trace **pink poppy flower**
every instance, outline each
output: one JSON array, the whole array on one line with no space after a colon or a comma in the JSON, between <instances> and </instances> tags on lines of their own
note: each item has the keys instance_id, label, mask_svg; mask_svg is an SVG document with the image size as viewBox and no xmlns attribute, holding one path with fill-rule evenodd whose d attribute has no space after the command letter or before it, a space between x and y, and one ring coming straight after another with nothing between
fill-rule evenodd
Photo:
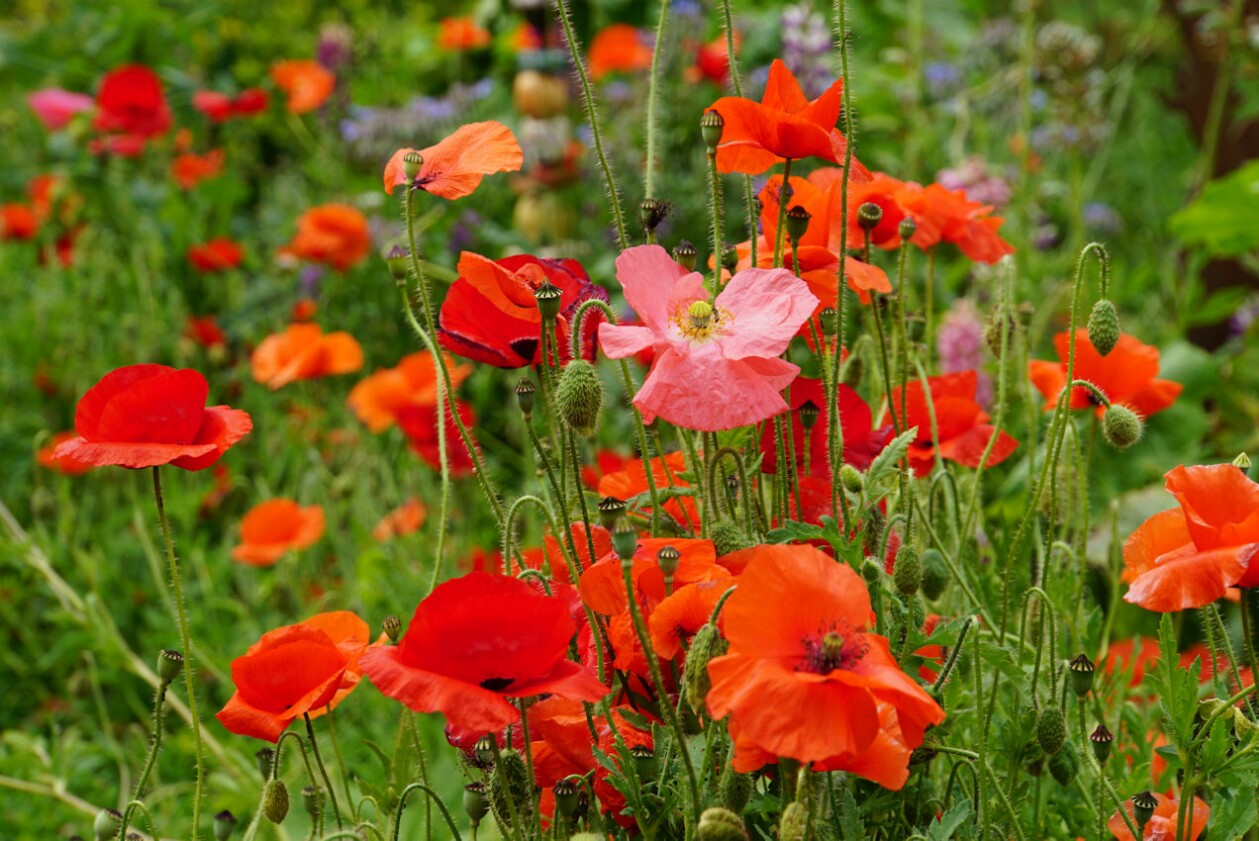
<instances>
[{"instance_id":1,"label":"pink poppy flower","mask_svg":"<svg viewBox=\"0 0 1259 841\"><path fill-rule=\"evenodd\" d=\"M792 382L800 368L779 358L819 302L805 282L784 269L746 269L735 274L711 303L701 274L684 270L660 245L643 245L624 250L616 261L617 274L627 301L641 319L642 326L600 325L599 343L609 358L626 358L649 348L654 351L654 364L633 402L648 422L658 416L675 425L695 430L716 431L757 423L789 408L780 393Z\"/></svg>"},{"instance_id":2,"label":"pink poppy flower","mask_svg":"<svg viewBox=\"0 0 1259 841\"><path fill-rule=\"evenodd\" d=\"M70 92L59 88L49 88L33 92L27 96L28 105L40 120L48 131L57 131L67 126L76 114L93 109L94 99L86 94Z\"/></svg>"}]
</instances>

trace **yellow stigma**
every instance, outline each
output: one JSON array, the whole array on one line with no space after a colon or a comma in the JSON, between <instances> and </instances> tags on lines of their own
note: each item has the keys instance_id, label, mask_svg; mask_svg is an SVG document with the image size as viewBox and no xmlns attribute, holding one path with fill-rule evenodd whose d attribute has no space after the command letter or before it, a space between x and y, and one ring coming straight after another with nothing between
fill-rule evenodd
<instances>
[{"instance_id":1,"label":"yellow stigma","mask_svg":"<svg viewBox=\"0 0 1259 841\"><path fill-rule=\"evenodd\" d=\"M706 327L713 315L713 307L707 301L697 300L691 304L688 310L688 318L692 327L696 330L700 330Z\"/></svg>"}]
</instances>

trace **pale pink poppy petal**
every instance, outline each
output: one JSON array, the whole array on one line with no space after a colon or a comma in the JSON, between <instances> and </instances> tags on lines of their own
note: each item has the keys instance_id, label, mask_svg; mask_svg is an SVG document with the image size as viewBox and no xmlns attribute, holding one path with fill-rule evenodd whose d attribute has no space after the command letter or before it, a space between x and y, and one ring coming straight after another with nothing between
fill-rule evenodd
<instances>
[{"instance_id":1,"label":"pale pink poppy petal","mask_svg":"<svg viewBox=\"0 0 1259 841\"><path fill-rule=\"evenodd\" d=\"M781 392L793 383L800 370L798 366L777 357L759 358L751 357L740 360L741 364L746 366L762 378L776 392Z\"/></svg>"},{"instance_id":2,"label":"pale pink poppy petal","mask_svg":"<svg viewBox=\"0 0 1259 841\"><path fill-rule=\"evenodd\" d=\"M689 273L669 256L663 247L656 245L644 245L630 248L622 252L616 260L616 274L628 303L638 315L644 325L662 335L667 327L669 314L668 305L674 285Z\"/></svg>"},{"instance_id":3,"label":"pale pink poppy petal","mask_svg":"<svg viewBox=\"0 0 1259 841\"><path fill-rule=\"evenodd\" d=\"M657 336L650 328L636 325L619 326L604 322L599 324L598 336L601 349L608 358L617 359L625 358L652 347L657 340Z\"/></svg>"},{"instance_id":4,"label":"pale pink poppy petal","mask_svg":"<svg viewBox=\"0 0 1259 841\"><path fill-rule=\"evenodd\" d=\"M76 93L57 88L49 88L33 92L27 96L28 105L49 131L57 131L67 126L76 114L91 110L94 106L94 99L86 94Z\"/></svg>"},{"instance_id":5,"label":"pale pink poppy petal","mask_svg":"<svg viewBox=\"0 0 1259 841\"><path fill-rule=\"evenodd\" d=\"M788 406L776 388L751 363L724 359L715 343L696 345L685 357L670 349L660 355L634 401L640 409L660 417L677 426L700 431L720 431L756 423L786 410ZM797 366L782 362L792 370L787 382L798 372ZM760 365L767 360L755 360Z\"/></svg>"},{"instance_id":6,"label":"pale pink poppy petal","mask_svg":"<svg viewBox=\"0 0 1259 841\"><path fill-rule=\"evenodd\" d=\"M811 315L819 302L805 282L784 269L759 269L755 268L736 273L715 300L716 308L728 310L733 317L733 323L719 342L726 358L736 360L751 357L776 357L785 351L792 338Z\"/></svg>"}]
</instances>

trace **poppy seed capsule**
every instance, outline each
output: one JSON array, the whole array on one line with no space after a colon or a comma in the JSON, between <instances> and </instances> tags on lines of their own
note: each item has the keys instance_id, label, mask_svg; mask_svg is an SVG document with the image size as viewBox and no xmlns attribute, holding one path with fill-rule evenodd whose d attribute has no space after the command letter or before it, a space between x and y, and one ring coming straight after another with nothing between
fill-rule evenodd
<instances>
[{"instance_id":1,"label":"poppy seed capsule","mask_svg":"<svg viewBox=\"0 0 1259 841\"><path fill-rule=\"evenodd\" d=\"M905 545L900 548L896 554L893 573L893 579L898 592L905 596L912 596L920 589L922 580L922 568L921 559L917 550L911 546Z\"/></svg>"},{"instance_id":2,"label":"poppy seed capsule","mask_svg":"<svg viewBox=\"0 0 1259 841\"><path fill-rule=\"evenodd\" d=\"M611 530L613 549L623 564L631 563L638 546L638 535L636 529L626 516L620 514L616 519Z\"/></svg>"},{"instance_id":3,"label":"poppy seed capsule","mask_svg":"<svg viewBox=\"0 0 1259 841\"><path fill-rule=\"evenodd\" d=\"M718 111L710 109L704 113L700 121L701 135L710 152L714 152L721 140L724 129L724 119Z\"/></svg>"},{"instance_id":4,"label":"poppy seed capsule","mask_svg":"<svg viewBox=\"0 0 1259 841\"><path fill-rule=\"evenodd\" d=\"M693 243L687 240L681 240L674 248L672 252L672 258L683 268L689 272L694 270L698 259L698 251Z\"/></svg>"},{"instance_id":5,"label":"poppy seed capsule","mask_svg":"<svg viewBox=\"0 0 1259 841\"><path fill-rule=\"evenodd\" d=\"M302 793L303 803L306 811L313 821L317 820L321 812L323 793L321 789L315 786L311 785L303 788Z\"/></svg>"},{"instance_id":6,"label":"poppy seed capsule","mask_svg":"<svg viewBox=\"0 0 1259 841\"><path fill-rule=\"evenodd\" d=\"M475 827L482 820L488 812L489 804L484 783L480 782L473 782L465 786L462 802L465 813Z\"/></svg>"},{"instance_id":7,"label":"poppy seed capsule","mask_svg":"<svg viewBox=\"0 0 1259 841\"><path fill-rule=\"evenodd\" d=\"M473 749L473 758L477 767L481 769L486 769L491 768L494 764L494 758L497 746L495 738L492 734L487 733L478 739L475 743Z\"/></svg>"},{"instance_id":8,"label":"poppy seed capsule","mask_svg":"<svg viewBox=\"0 0 1259 841\"><path fill-rule=\"evenodd\" d=\"M719 807L712 807L704 811L701 815L697 830L698 841L748 841L749 836L739 815L725 808Z\"/></svg>"},{"instance_id":9,"label":"poppy seed capsule","mask_svg":"<svg viewBox=\"0 0 1259 841\"><path fill-rule=\"evenodd\" d=\"M539 311L545 321L554 321L560 313L563 291L548 281L544 281L535 291L535 300Z\"/></svg>"},{"instance_id":10,"label":"poppy seed capsule","mask_svg":"<svg viewBox=\"0 0 1259 841\"><path fill-rule=\"evenodd\" d=\"M913 237L916 231L916 221L911 217L906 216L899 222L898 229L898 233L901 239L907 241Z\"/></svg>"},{"instance_id":11,"label":"poppy seed capsule","mask_svg":"<svg viewBox=\"0 0 1259 841\"><path fill-rule=\"evenodd\" d=\"M865 231L871 231L878 226L882 219L883 211L880 206L872 202L864 202L858 208L857 216L860 228Z\"/></svg>"},{"instance_id":12,"label":"poppy seed capsule","mask_svg":"<svg viewBox=\"0 0 1259 841\"><path fill-rule=\"evenodd\" d=\"M213 830L216 841L228 841L236 827L238 820L232 812L225 810L216 814L213 819Z\"/></svg>"},{"instance_id":13,"label":"poppy seed capsule","mask_svg":"<svg viewBox=\"0 0 1259 841\"><path fill-rule=\"evenodd\" d=\"M1150 791L1146 790L1135 795L1131 798L1133 819L1142 835L1158 804L1157 798Z\"/></svg>"},{"instance_id":14,"label":"poppy seed capsule","mask_svg":"<svg viewBox=\"0 0 1259 841\"><path fill-rule=\"evenodd\" d=\"M625 512L627 506L624 500L609 495L601 499L597 505L601 525L610 532L615 524L618 517Z\"/></svg>"},{"instance_id":15,"label":"poppy seed capsule","mask_svg":"<svg viewBox=\"0 0 1259 841\"><path fill-rule=\"evenodd\" d=\"M733 245L726 244L723 248L721 259L722 267L727 271L733 274L737 268L739 259L737 250Z\"/></svg>"},{"instance_id":16,"label":"poppy seed capsule","mask_svg":"<svg viewBox=\"0 0 1259 841\"><path fill-rule=\"evenodd\" d=\"M838 314L837 310L832 307L824 307L819 315L823 334L828 338L833 337L836 333L836 322Z\"/></svg>"},{"instance_id":17,"label":"poppy seed capsule","mask_svg":"<svg viewBox=\"0 0 1259 841\"><path fill-rule=\"evenodd\" d=\"M402 282L406 280L408 274L410 251L400 246L395 245L386 255L385 260L391 275L395 281Z\"/></svg>"},{"instance_id":18,"label":"poppy seed capsule","mask_svg":"<svg viewBox=\"0 0 1259 841\"><path fill-rule=\"evenodd\" d=\"M638 744L629 748L639 779L643 781L654 780L658 773L658 766L654 749L648 745Z\"/></svg>"},{"instance_id":19,"label":"poppy seed capsule","mask_svg":"<svg viewBox=\"0 0 1259 841\"><path fill-rule=\"evenodd\" d=\"M1095 730L1088 736L1099 765L1104 766L1110 755L1115 736L1104 724L1099 724Z\"/></svg>"},{"instance_id":20,"label":"poppy seed capsule","mask_svg":"<svg viewBox=\"0 0 1259 841\"><path fill-rule=\"evenodd\" d=\"M1084 698L1092 690L1096 665L1084 654L1082 653L1070 661L1068 668L1071 674L1073 689L1079 698Z\"/></svg>"},{"instance_id":21,"label":"poppy seed capsule","mask_svg":"<svg viewBox=\"0 0 1259 841\"><path fill-rule=\"evenodd\" d=\"M556 390L556 403L561 420L583 436L590 436L596 427L603 397L602 385L593 366L584 359L569 361L561 374Z\"/></svg>"},{"instance_id":22,"label":"poppy seed capsule","mask_svg":"<svg viewBox=\"0 0 1259 841\"><path fill-rule=\"evenodd\" d=\"M1090 313L1087 324L1087 332L1090 342L1100 355L1105 357L1114 349L1120 337L1121 331L1117 309L1112 301L1106 298L1102 298L1096 302Z\"/></svg>"},{"instance_id":23,"label":"poppy seed capsule","mask_svg":"<svg viewBox=\"0 0 1259 841\"><path fill-rule=\"evenodd\" d=\"M1125 449L1135 443L1141 438L1143 431L1143 424L1140 418L1131 408L1113 402L1104 412L1102 425L1103 435L1110 444L1118 449Z\"/></svg>"},{"instance_id":24,"label":"poppy seed capsule","mask_svg":"<svg viewBox=\"0 0 1259 841\"><path fill-rule=\"evenodd\" d=\"M421 156L415 151L410 151L405 154L403 158L403 169L404 175L408 181L414 181L418 176L422 166L423 160Z\"/></svg>"},{"instance_id":25,"label":"poppy seed capsule","mask_svg":"<svg viewBox=\"0 0 1259 841\"><path fill-rule=\"evenodd\" d=\"M572 816L578 807L578 786L572 779L562 779L554 784L552 788L555 798L556 809L562 817L567 818Z\"/></svg>"},{"instance_id":26,"label":"poppy seed capsule","mask_svg":"<svg viewBox=\"0 0 1259 841\"><path fill-rule=\"evenodd\" d=\"M157 660L157 670L160 682L163 687L167 686L176 679L181 672L184 664L184 657L179 651L168 649L160 650Z\"/></svg>"},{"instance_id":27,"label":"poppy seed capsule","mask_svg":"<svg viewBox=\"0 0 1259 841\"><path fill-rule=\"evenodd\" d=\"M1066 739L1066 723L1062 712L1057 706L1050 706L1042 710L1037 720L1037 741L1043 751L1048 755L1056 754L1060 750Z\"/></svg>"},{"instance_id":28,"label":"poppy seed capsule","mask_svg":"<svg viewBox=\"0 0 1259 841\"><path fill-rule=\"evenodd\" d=\"M281 824L289 812L289 797L287 788L283 781L278 779L271 779L266 784L263 795L263 812L266 818L275 824Z\"/></svg>"},{"instance_id":29,"label":"poppy seed capsule","mask_svg":"<svg viewBox=\"0 0 1259 841\"><path fill-rule=\"evenodd\" d=\"M100 841L113 838L117 831L122 818L122 814L113 809L102 809L96 814L93 825L94 837Z\"/></svg>"},{"instance_id":30,"label":"poppy seed capsule","mask_svg":"<svg viewBox=\"0 0 1259 841\"><path fill-rule=\"evenodd\" d=\"M390 614L386 616L382 623L382 629L391 642L396 644L401 636L401 624L399 618L395 615Z\"/></svg>"},{"instance_id":31,"label":"poppy seed capsule","mask_svg":"<svg viewBox=\"0 0 1259 841\"><path fill-rule=\"evenodd\" d=\"M663 575L667 578L671 578L677 571L680 561L680 551L671 545L666 545L659 550L657 554L657 563Z\"/></svg>"},{"instance_id":32,"label":"poppy seed capsule","mask_svg":"<svg viewBox=\"0 0 1259 841\"><path fill-rule=\"evenodd\" d=\"M785 212L785 221L787 234L793 243L797 243L806 233L811 219L811 214L801 205L795 205Z\"/></svg>"},{"instance_id":33,"label":"poppy seed capsule","mask_svg":"<svg viewBox=\"0 0 1259 841\"><path fill-rule=\"evenodd\" d=\"M1252 465L1251 460L1247 453L1241 452L1232 460L1232 465L1242 471L1243 474L1248 474Z\"/></svg>"},{"instance_id":34,"label":"poppy seed capsule","mask_svg":"<svg viewBox=\"0 0 1259 841\"><path fill-rule=\"evenodd\" d=\"M531 417L535 400L536 385L527 377L522 377L515 387L515 393L519 407L523 415L527 418Z\"/></svg>"},{"instance_id":35,"label":"poppy seed capsule","mask_svg":"<svg viewBox=\"0 0 1259 841\"><path fill-rule=\"evenodd\" d=\"M815 424L820 414L820 408L811 400L806 400L800 407L798 411L801 425L805 431L811 430Z\"/></svg>"}]
</instances>

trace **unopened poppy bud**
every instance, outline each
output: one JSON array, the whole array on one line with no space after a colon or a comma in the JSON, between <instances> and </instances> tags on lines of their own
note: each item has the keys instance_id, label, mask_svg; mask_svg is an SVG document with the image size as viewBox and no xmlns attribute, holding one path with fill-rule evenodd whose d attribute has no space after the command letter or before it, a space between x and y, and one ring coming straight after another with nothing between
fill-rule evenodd
<instances>
[{"instance_id":1,"label":"unopened poppy bud","mask_svg":"<svg viewBox=\"0 0 1259 841\"><path fill-rule=\"evenodd\" d=\"M160 682L163 687L167 686L176 679L181 672L184 664L184 657L180 652L172 649L165 649L160 651L157 660L157 670Z\"/></svg>"},{"instance_id":2,"label":"unopened poppy bud","mask_svg":"<svg viewBox=\"0 0 1259 841\"><path fill-rule=\"evenodd\" d=\"M863 562L861 570L862 575L866 582L872 585L878 582L883 572L882 566L873 560L868 558Z\"/></svg>"},{"instance_id":3,"label":"unopened poppy bud","mask_svg":"<svg viewBox=\"0 0 1259 841\"><path fill-rule=\"evenodd\" d=\"M883 212L882 208L878 205L872 202L864 202L858 208L857 216L859 225L863 231L872 231L882 220Z\"/></svg>"},{"instance_id":4,"label":"unopened poppy bud","mask_svg":"<svg viewBox=\"0 0 1259 841\"><path fill-rule=\"evenodd\" d=\"M727 272L734 273L738 266L739 259L737 250L733 245L727 244L722 248L721 261L722 266Z\"/></svg>"},{"instance_id":5,"label":"unopened poppy bud","mask_svg":"<svg viewBox=\"0 0 1259 841\"><path fill-rule=\"evenodd\" d=\"M255 758L260 775L266 780L270 779L275 759L275 750L271 748L263 748L255 752Z\"/></svg>"},{"instance_id":6,"label":"unopened poppy bud","mask_svg":"<svg viewBox=\"0 0 1259 841\"><path fill-rule=\"evenodd\" d=\"M590 436L596 427L603 398L603 388L594 367L584 359L577 359L569 362L563 370L556 388L556 404L562 421L583 436Z\"/></svg>"},{"instance_id":7,"label":"unopened poppy bud","mask_svg":"<svg viewBox=\"0 0 1259 841\"><path fill-rule=\"evenodd\" d=\"M683 268L689 272L694 270L698 259L698 251L694 244L687 240L681 240L674 248L672 252L672 258Z\"/></svg>"},{"instance_id":8,"label":"unopened poppy bud","mask_svg":"<svg viewBox=\"0 0 1259 841\"><path fill-rule=\"evenodd\" d=\"M901 239L908 241L913 237L916 231L916 221L911 217L906 216L898 223L898 233Z\"/></svg>"},{"instance_id":9,"label":"unopened poppy bud","mask_svg":"<svg viewBox=\"0 0 1259 841\"><path fill-rule=\"evenodd\" d=\"M611 530L613 549L623 563L630 563L637 549L638 541L638 532L626 516L620 515L616 519Z\"/></svg>"},{"instance_id":10,"label":"unopened poppy bud","mask_svg":"<svg viewBox=\"0 0 1259 841\"><path fill-rule=\"evenodd\" d=\"M1113 302L1106 297L1097 301L1091 310L1087 325L1087 332L1090 342L1100 355L1104 357L1112 351L1118 342L1121 333L1118 312Z\"/></svg>"},{"instance_id":11,"label":"unopened poppy bud","mask_svg":"<svg viewBox=\"0 0 1259 841\"><path fill-rule=\"evenodd\" d=\"M723 117L718 111L710 109L704 113L700 121L701 133L703 140L711 152L715 151L722 138L725 122Z\"/></svg>"},{"instance_id":12,"label":"unopened poppy bud","mask_svg":"<svg viewBox=\"0 0 1259 841\"><path fill-rule=\"evenodd\" d=\"M785 212L786 231L793 244L798 242L806 233L812 216L802 205L795 205Z\"/></svg>"},{"instance_id":13,"label":"unopened poppy bud","mask_svg":"<svg viewBox=\"0 0 1259 841\"><path fill-rule=\"evenodd\" d=\"M929 548L922 553L923 569L922 592L926 599L933 601L939 598L946 588L950 580L949 572L942 555L937 549Z\"/></svg>"},{"instance_id":14,"label":"unopened poppy bud","mask_svg":"<svg viewBox=\"0 0 1259 841\"><path fill-rule=\"evenodd\" d=\"M486 788L484 782L473 782L465 786L462 803L465 813L475 827L489 811L489 803L486 793Z\"/></svg>"},{"instance_id":15,"label":"unopened poppy bud","mask_svg":"<svg viewBox=\"0 0 1259 841\"><path fill-rule=\"evenodd\" d=\"M912 596L920 589L922 580L922 568L921 559L917 550L909 545L903 545L898 551L895 558L893 574L893 579L898 592L905 596Z\"/></svg>"},{"instance_id":16,"label":"unopened poppy bud","mask_svg":"<svg viewBox=\"0 0 1259 841\"><path fill-rule=\"evenodd\" d=\"M534 292L537 307L542 316L544 321L554 321L559 314L561 308L562 290L546 280Z\"/></svg>"},{"instance_id":17,"label":"unopened poppy bud","mask_svg":"<svg viewBox=\"0 0 1259 841\"><path fill-rule=\"evenodd\" d=\"M105 839L111 839L117 834L122 818L121 813L113 809L102 809L96 815L93 825L93 831L95 838L99 841L105 841Z\"/></svg>"},{"instance_id":18,"label":"unopened poppy bud","mask_svg":"<svg viewBox=\"0 0 1259 841\"><path fill-rule=\"evenodd\" d=\"M423 161L422 157L415 151L410 151L405 154L403 158L403 169L404 175L408 181L413 181L418 177Z\"/></svg>"},{"instance_id":19,"label":"unopened poppy bud","mask_svg":"<svg viewBox=\"0 0 1259 841\"><path fill-rule=\"evenodd\" d=\"M619 516L623 514L627 506L626 501L612 496L606 496L600 500L597 506L601 525L609 531L613 528Z\"/></svg>"},{"instance_id":20,"label":"unopened poppy bud","mask_svg":"<svg viewBox=\"0 0 1259 841\"><path fill-rule=\"evenodd\" d=\"M535 401L536 385L527 377L522 377L515 387L515 393L519 407L523 415L527 418L531 417Z\"/></svg>"},{"instance_id":21,"label":"unopened poppy bud","mask_svg":"<svg viewBox=\"0 0 1259 841\"><path fill-rule=\"evenodd\" d=\"M263 795L263 813L267 819L276 824L280 824L288 814L289 808L289 797L287 787L282 780L274 778L267 782Z\"/></svg>"},{"instance_id":22,"label":"unopened poppy bud","mask_svg":"<svg viewBox=\"0 0 1259 841\"><path fill-rule=\"evenodd\" d=\"M494 759L497 746L495 736L487 733L481 737L474 743L473 756L475 762L478 768L485 769L492 767L494 763Z\"/></svg>"},{"instance_id":23,"label":"unopened poppy bud","mask_svg":"<svg viewBox=\"0 0 1259 841\"><path fill-rule=\"evenodd\" d=\"M706 622L694 635L686 656L683 678L687 699L693 711L698 714L705 706L705 700L712 683L707 670L708 661L725 653L728 648L728 643L721 635L716 625Z\"/></svg>"},{"instance_id":24,"label":"unopened poppy bud","mask_svg":"<svg viewBox=\"0 0 1259 841\"><path fill-rule=\"evenodd\" d=\"M721 804L736 814L741 813L750 799L752 791L752 776L748 774L742 774L735 771L732 764L727 760L718 784L718 799Z\"/></svg>"},{"instance_id":25,"label":"unopened poppy bud","mask_svg":"<svg viewBox=\"0 0 1259 841\"><path fill-rule=\"evenodd\" d=\"M1113 733L1106 728L1104 724L1099 724L1095 730L1089 735L1089 739L1098 762L1100 765L1104 765L1110 756L1111 750L1115 737Z\"/></svg>"},{"instance_id":26,"label":"unopened poppy bud","mask_svg":"<svg viewBox=\"0 0 1259 841\"><path fill-rule=\"evenodd\" d=\"M401 622L397 616L391 614L386 616L382 623L382 628L388 639L393 643L397 643L401 635Z\"/></svg>"},{"instance_id":27,"label":"unopened poppy bud","mask_svg":"<svg viewBox=\"0 0 1259 841\"><path fill-rule=\"evenodd\" d=\"M848 464L844 464L840 469L840 481L843 488L850 493L859 494L863 492L864 488L864 478L861 472L855 466Z\"/></svg>"},{"instance_id":28,"label":"unopened poppy bud","mask_svg":"<svg viewBox=\"0 0 1259 841\"><path fill-rule=\"evenodd\" d=\"M1079 753L1073 742L1068 741L1063 744L1060 750L1051 756L1047 764L1051 775L1060 785L1067 787L1073 782L1078 771L1079 759Z\"/></svg>"},{"instance_id":29,"label":"unopened poppy bud","mask_svg":"<svg viewBox=\"0 0 1259 841\"><path fill-rule=\"evenodd\" d=\"M1135 443L1141 438L1143 431L1143 423L1138 415L1131 409L1121 404L1113 403L1104 411L1102 425L1103 435L1110 444L1118 449L1124 449Z\"/></svg>"},{"instance_id":30,"label":"unopened poppy bud","mask_svg":"<svg viewBox=\"0 0 1259 841\"><path fill-rule=\"evenodd\" d=\"M808 828L808 809L807 805L798 801L793 801L785 807L780 818L778 836L781 841L804 841Z\"/></svg>"},{"instance_id":31,"label":"unopened poppy bud","mask_svg":"<svg viewBox=\"0 0 1259 841\"><path fill-rule=\"evenodd\" d=\"M719 557L741 549L749 548L752 544L748 541L740 527L732 521L722 519L711 528L709 536L714 545L715 552Z\"/></svg>"},{"instance_id":32,"label":"unopened poppy bud","mask_svg":"<svg viewBox=\"0 0 1259 841\"><path fill-rule=\"evenodd\" d=\"M666 545L659 550L657 554L657 563L663 575L667 578L671 578L677 571L680 561L680 551L671 545Z\"/></svg>"},{"instance_id":33,"label":"unopened poppy bud","mask_svg":"<svg viewBox=\"0 0 1259 841\"><path fill-rule=\"evenodd\" d=\"M1042 710L1037 721L1037 741L1043 751L1048 755L1053 755L1060 750L1066 739L1066 722L1062 712L1057 706L1049 706Z\"/></svg>"},{"instance_id":34,"label":"unopened poppy bud","mask_svg":"<svg viewBox=\"0 0 1259 841\"><path fill-rule=\"evenodd\" d=\"M578 805L578 786L572 779L562 779L554 784L553 791L557 810L561 816L567 818L573 815Z\"/></svg>"},{"instance_id":35,"label":"unopened poppy bud","mask_svg":"<svg viewBox=\"0 0 1259 841\"><path fill-rule=\"evenodd\" d=\"M593 832L580 832L569 837L569 841L605 841L605 838Z\"/></svg>"},{"instance_id":36,"label":"unopened poppy bud","mask_svg":"<svg viewBox=\"0 0 1259 841\"><path fill-rule=\"evenodd\" d=\"M841 382L851 388L855 389L859 387L863 377L864 371L864 363L861 356L854 355L849 358L842 368L841 373Z\"/></svg>"},{"instance_id":37,"label":"unopened poppy bud","mask_svg":"<svg viewBox=\"0 0 1259 841\"><path fill-rule=\"evenodd\" d=\"M1133 808L1132 813L1134 821L1137 825L1139 832L1143 835L1146 826L1152 817L1158 803L1157 799L1150 791L1146 790L1135 795L1131 799Z\"/></svg>"},{"instance_id":38,"label":"unopened poppy bud","mask_svg":"<svg viewBox=\"0 0 1259 841\"><path fill-rule=\"evenodd\" d=\"M801 425L806 432L812 429L816 422L820 414L820 408L811 400L806 400L799 408L799 417Z\"/></svg>"},{"instance_id":39,"label":"unopened poppy bud","mask_svg":"<svg viewBox=\"0 0 1259 841\"><path fill-rule=\"evenodd\" d=\"M646 781L654 779L658 772L658 765L654 750L651 746L640 744L630 746L630 753L640 780Z\"/></svg>"},{"instance_id":40,"label":"unopened poppy bud","mask_svg":"<svg viewBox=\"0 0 1259 841\"><path fill-rule=\"evenodd\" d=\"M316 786L311 785L303 788L302 793L303 802L306 812L311 818L312 822L317 820L321 812L323 793L321 789Z\"/></svg>"},{"instance_id":41,"label":"unopened poppy bud","mask_svg":"<svg viewBox=\"0 0 1259 841\"><path fill-rule=\"evenodd\" d=\"M391 275L395 281L402 282L407 279L410 263L410 253L408 249L395 245L386 255L385 260Z\"/></svg>"},{"instance_id":42,"label":"unopened poppy bud","mask_svg":"<svg viewBox=\"0 0 1259 841\"><path fill-rule=\"evenodd\" d=\"M639 205L639 218L645 232L649 234L654 234L657 228L671 212L672 206L670 202L652 198L646 198Z\"/></svg>"},{"instance_id":43,"label":"unopened poppy bud","mask_svg":"<svg viewBox=\"0 0 1259 841\"><path fill-rule=\"evenodd\" d=\"M1078 697L1083 698L1092 690L1096 665L1084 654L1082 653L1070 661L1069 666L1073 688Z\"/></svg>"},{"instance_id":44,"label":"unopened poppy bud","mask_svg":"<svg viewBox=\"0 0 1259 841\"><path fill-rule=\"evenodd\" d=\"M1233 459L1232 464L1245 474L1248 474L1252 465L1251 460L1247 453L1241 452Z\"/></svg>"},{"instance_id":45,"label":"unopened poppy bud","mask_svg":"<svg viewBox=\"0 0 1259 841\"><path fill-rule=\"evenodd\" d=\"M213 830L216 841L228 841L234 832L238 822L238 820L231 811L224 810L215 815L213 821Z\"/></svg>"},{"instance_id":46,"label":"unopened poppy bud","mask_svg":"<svg viewBox=\"0 0 1259 841\"><path fill-rule=\"evenodd\" d=\"M511 797L515 805L516 814L521 817L523 823L527 821L526 813L532 801L532 785L524 759L518 751L510 748L499 753L489 788L490 802L497 818L505 826L511 826L511 808L507 804L507 798Z\"/></svg>"},{"instance_id":47,"label":"unopened poppy bud","mask_svg":"<svg viewBox=\"0 0 1259 841\"><path fill-rule=\"evenodd\" d=\"M697 830L698 841L748 841L749 837L741 817L728 809L720 807L712 807L704 811L701 815Z\"/></svg>"},{"instance_id":48,"label":"unopened poppy bud","mask_svg":"<svg viewBox=\"0 0 1259 841\"><path fill-rule=\"evenodd\" d=\"M836 333L836 321L838 313L836 309L832 307L825 307L820 312L819 317L823 334L828 338L833 337Z\"/></svg>"}]
</instances>

